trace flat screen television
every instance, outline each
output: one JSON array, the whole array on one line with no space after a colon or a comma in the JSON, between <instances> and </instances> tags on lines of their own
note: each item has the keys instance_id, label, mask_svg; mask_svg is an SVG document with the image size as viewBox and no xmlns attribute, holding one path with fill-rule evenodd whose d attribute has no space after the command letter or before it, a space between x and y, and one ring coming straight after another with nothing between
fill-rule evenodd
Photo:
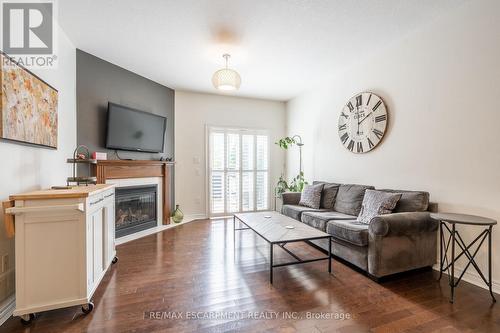
<instances>
[{"instance_id":1,"label":"flat screen television","mask_svg":"<svg viewBox=\"0 0 500 333\"><path fill-rule=\"evenodd\" d=\"M166 128L166 118L153 114L112 103L108 103L106 148L110 149L156 153L163 152L164 148L164 140Z\"/></svg>"}]
</instances>

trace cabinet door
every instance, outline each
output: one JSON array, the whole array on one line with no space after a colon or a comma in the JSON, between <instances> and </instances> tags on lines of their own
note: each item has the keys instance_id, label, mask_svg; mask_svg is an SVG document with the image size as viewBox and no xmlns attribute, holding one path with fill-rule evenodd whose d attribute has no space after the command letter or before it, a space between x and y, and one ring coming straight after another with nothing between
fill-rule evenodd
<instances>
[{"instance_id":1,"label":"cabinet door","mask_svg":"<svg viewBox=\"0 0 500 333\"><path fill-rule=\"evenodd\" d=\"M113 198L105 203L104 210L104 226L105 230L104 237L104 241L103 248L104 246L105 269L109 266L115 255L115 205L114 198Z\"/></svg>"},{"instance_id":2,"label":"cabinet door","mask_svg":"<svg viewBox=\"0 0 500 333\"><path fill-rule=\"evenodd\" d=\"M92 232L93 266L93 279L94 283L97 283L104 269L103 238L103 214L104 210L101 208L96 211L92 214Z\"/></svg>"}]
</instances>

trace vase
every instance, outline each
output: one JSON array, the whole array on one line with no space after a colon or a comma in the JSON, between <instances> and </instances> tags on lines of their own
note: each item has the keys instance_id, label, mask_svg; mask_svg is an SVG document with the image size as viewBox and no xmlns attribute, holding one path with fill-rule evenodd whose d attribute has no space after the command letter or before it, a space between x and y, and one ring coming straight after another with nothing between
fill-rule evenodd
<instances>
[{"instance_id":1,"label":"vase","mask_svg":"<svg viewBox=\"0 0 500 333\"><path fill-rule=\"evenodd\" d=\"M173 213L172 214L172 219L174 223L179 223L183 221L184 215L182 211L180 210L179 205L176 205L176 207Z\"/></svg>"}]
</instances>

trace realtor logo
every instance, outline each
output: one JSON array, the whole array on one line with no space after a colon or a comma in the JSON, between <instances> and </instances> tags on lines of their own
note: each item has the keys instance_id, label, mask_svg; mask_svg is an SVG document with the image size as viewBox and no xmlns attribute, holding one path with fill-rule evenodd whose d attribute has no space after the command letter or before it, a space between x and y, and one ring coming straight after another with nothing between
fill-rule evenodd
<instances>
[{"instance_id":1,"label":"realtor logo","mask_svg":"<svg viewBox=\"0 0 500 333\"><path fill-rule=\"evenodd\" d=\"M13 0L1 0L2 4L2 22L1 26L2 30L2 48L4 52L10 56L21 65L28 67L54 67L54 63L57 58L55 55L55 49L54 26L55 22L54 15L54 1L47 0L43 1L32 0L29 2L24 2Z\"/></svg>"}]
</instances>

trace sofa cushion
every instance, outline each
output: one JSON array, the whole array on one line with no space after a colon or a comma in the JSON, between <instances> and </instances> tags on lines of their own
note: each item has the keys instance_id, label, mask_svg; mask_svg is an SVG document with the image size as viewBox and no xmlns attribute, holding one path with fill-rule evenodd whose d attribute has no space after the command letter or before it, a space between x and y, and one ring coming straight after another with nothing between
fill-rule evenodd
<instances>
[{"instance_id":1,"label":"sofa cushion","mask_svg":"<svg viewBox=\"0 0 500 333\"><path fill-rule=\"evenodd\" d=\"M330 220L327 224L326 232L336 238L358 246L368 246L368 231L369 225L352 220Z\"/></svg>"},{"instance_id":2,"label":"sofa cushion","mask_svg":"<svg viewBox=\"0 0 500 333\"><path fill-rule=\"evenodd\" d=\"M392 193L400 193L402 194L401 198L396 206L393 211L394 213L407 212L418 212L427 211L429 207L429 198L430 196L428 192L422 191L392 190L394 189L381 189L380 191Z\"/></svg>"},{"instance_id":3,"label":"sofa cushion","mask_svg":"<svg viewBox=\"0 0 500 333\"><path fill-rule=\"evenodd\" d=\"M366 189L374 189L373 186L360 185L346 184L344 185L340 185L335 202L334 206L334 210L338 212L350 215L358 216L361 209L362 204L364 196Z\"/></svg>"},{"instance_id":4,"label":"sofa cushion","mask_svg":"<svg viewBox=\"0 0 500 333\"><path fill-rule=\"evenodd\" d=\"M304 212L309 212L311 211L316 212L327 211L324 209L315 209L307 207L296 205L283 205L282 208L282 214L297 220L301 222L301 214Z\"/></svg>"},{"instance_id":5,"label":"sofa cushion","mask_svg":"<svg viewBox=\"0 0 500 333\"><path fill-rule=\"evenodd\" d=\"M324 212L303 212L301 216L301 221L306 224L310 226L314 227L323 231L326 231L326 225L328 221L333 220L349 220L356 219L356 216L348 215L342 213L331 211Z\"/></svg>"},{"instance_id":6,"label":"sofa cushion","mask_svg":"<svg viewBox=\"0 0 500 333\"><path fill-rule=\"evenodd\" d=\"M321 200L321 196L324 184L318 184L316 185L306 185L302 192L301 197L299 204L299 205L316 209L320 209Z\"/></svg>"},{"instance_id":7,"label":"sofa cushion","mask_svg":"<svg viewBox=\"0 0 500 333\"><path fill-rule=\"evenodd\" d=\"M285 205L298 205L300 201L301 193L299 192L286 192L282 193L282 204Z\"/></svg>"},{"instance_id":8,"label":"sofa cushion","mask_svg":"<svg viewBox=\"0 0 500 333\"><path fill-rule=\"evenodd\" d=\"M372 190L366 190L362 205L361 211L357 219L358 222L369 224L373 218L379 215L391 214L393 210L401 197L401 193L391 193L382 191Z\"/></svg>"},{"instance_id":9,"label":"sofa cushion","mask_svg":"<svg viewBox=\"0 0 500 333\"><path fill-rule=\"evenodd\" d=\"M331 210L335 209L334 208L335 200L337 195L340 184L334 183L330 183L323 181L313 181L313 185L322 184L324 185L321 197L321 201L320 208L325 208Z\"/></svg>"},{"instance_id":10,"label":"sofa cushion","mask_svg":"<svg viewBox=\"0 0 500 333\"><path fill-rule=\"evenodd\" d=\"M322 192L320 208L323 208L333 210L336 198L340 185L338 184L329 183L324 185Z\"/></svg>"}]
</instances>

